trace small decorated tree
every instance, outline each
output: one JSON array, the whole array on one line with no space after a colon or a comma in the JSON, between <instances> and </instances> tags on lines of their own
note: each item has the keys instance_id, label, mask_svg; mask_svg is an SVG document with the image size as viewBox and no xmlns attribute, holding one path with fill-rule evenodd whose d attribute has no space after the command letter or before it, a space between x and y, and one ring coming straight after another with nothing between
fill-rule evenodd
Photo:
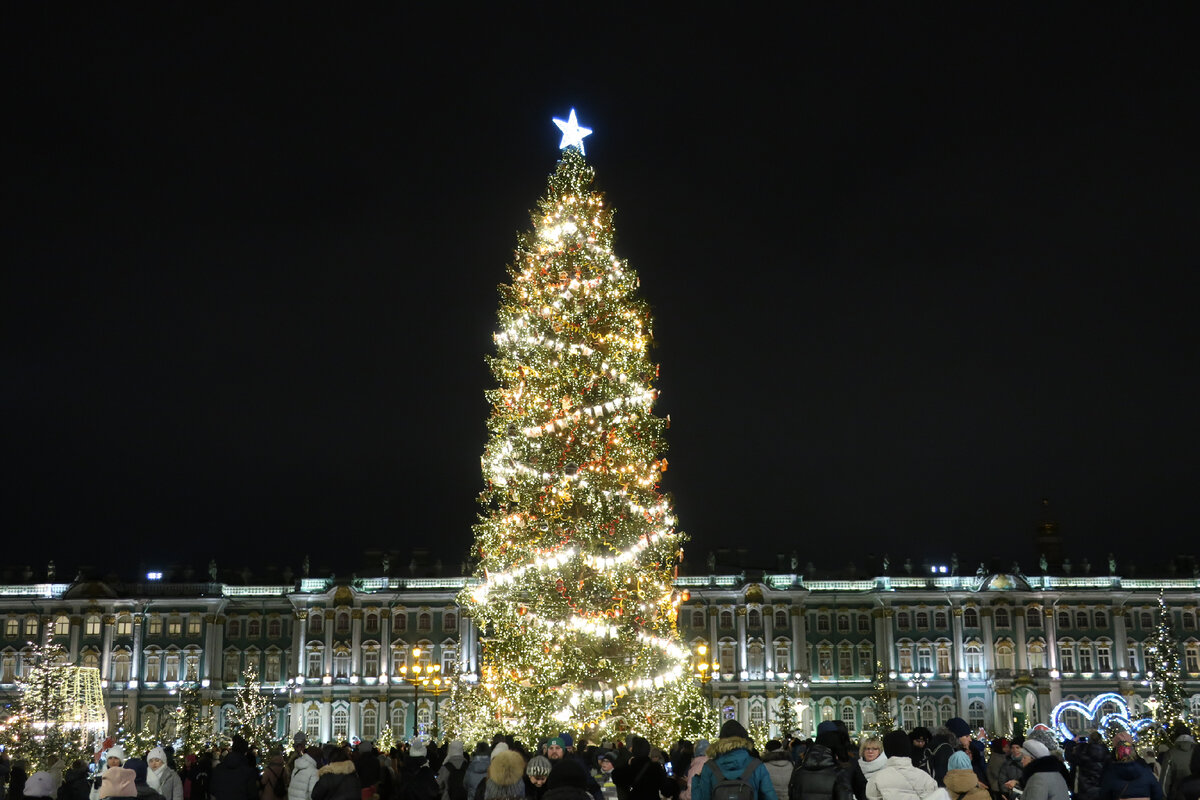
<instances>
[{"instance_id":1,"label":"small decorated tree","mask_svg":"<svg viewBox=\"0 0 1200 800\"><path fill-rule=\"evenodd\" d=\"M268 695L262 691L256 666L251 663L243 673L243 685L237 692L233 712L231 716L233 734L241 736L261 755L267 753L273 745L280 744L275 732L275 708Z\"/></svg>"},{"instance_id":2,"label":"small decorated tree","mask_svg":"<svg viewBox=\"0 0 1200 800\"><path fill-rule=\"evenodd\" d=\"M1144 648L1146 659L1146 676L1151 696L1146 704L1150 709L1150 714L1146 715L1154 720L1155 724L1145 728L1139 738L1156 744L1170 744L1170 732L1175 725L1181 724L1191 729L1193 725L1187 699L1181 684L1181 671L1179 643L1173 631L1171 612L1160 589L1155 630L1145 643Z\"/></svg>"},{"instance_id":3,"label":"small decorated tree","mask_svg":"<svg viewBox=\"0 0 1200 800\"><path fill-rule=\"evenodd\" d=\"M68 665L66 650L57 644L33 645L26 653L26 672L18 682L19 696L5 727L6 743L17 756L30 762L32 771L47 769L56 762L69 763L78 758L88 759L91 755L91 739L104 724L93 725L88 717L87 698L80 695L79 669Z\"/></svg>"},{"instance_id":4,"label":"small decorated tree","mask_svg":"<svg viewBox=\"0 0 1200 800\"><path fill-rule=\"evenodd\" d=\"M796 711L797 698L795 689L796 685L794 681L789 680L784 682L778 693L777 699L778 705L774 712L775 721L779 729L779 737L786 742L799 727L800 721Z\"/></svg>"},{"instance_id":5,"label":"small decorated tree","mask_svg":"<svg viewBox=\"0 0 1200 800\"><path fill-rule=\"evenodd\" d=\"M878 733L882 734L895 730L896 725L891 712L893 698L888 674L884 669L881 661L876 660L873 682L873 692L871 698L875 707L876 722L875 728Z\"/></svg>"},{"instance_id":6,"label":"small decorated tree","mask_svg":"<svg viewBox=\"0 0 1200 800\"><path fill-rule=\"evenodd\" d=\"M199 688L194 684L190 684L180 690L177 705L170 712L175 724L176 736L181 744L180 754L198 754L211 741L211 727L205 724Z\"/></svg>"}]
</instances>

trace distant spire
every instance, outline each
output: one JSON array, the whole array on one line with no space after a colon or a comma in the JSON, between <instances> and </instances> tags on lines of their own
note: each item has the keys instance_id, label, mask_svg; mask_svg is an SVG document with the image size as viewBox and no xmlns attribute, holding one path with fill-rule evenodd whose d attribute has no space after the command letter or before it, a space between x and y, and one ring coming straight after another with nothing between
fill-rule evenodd
<instances>
[{"instance_id":1,"label":"distant spire","mask_svg":"<svg viewBox=\"0 0 1200 800\"><path fill-rule=\"evenodd\" d=\"M1051 515L1049 498L1042 498L1041 505L1040 519L1035 534L1035 551L1044 557L1050 571L1061 571L1064 562L1063 545L1058 523Z\"/></svg>"}]
</instances>

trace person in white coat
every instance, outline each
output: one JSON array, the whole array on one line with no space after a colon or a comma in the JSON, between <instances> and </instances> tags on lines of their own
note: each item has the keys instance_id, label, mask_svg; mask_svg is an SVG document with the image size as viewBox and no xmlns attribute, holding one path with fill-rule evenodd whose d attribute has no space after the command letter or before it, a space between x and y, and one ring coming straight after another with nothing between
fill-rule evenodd
<instances>
[{"instance_id":1,"label":"person in white coat","mask_svg":"<svg viewBox=\"0 0 1200 800\"><path fill-rule=\"evenodd\" d=\"M884 754L888 757L886 766L873 774L867 784L866 791L867 800L919 800L939 789L936 781L925 771L913 765L911 761L912 745L908 734L899 729L883 736Z\"/></svg>"},{"instance_id":2,"label":"person in white coat","mask_svg":"<svg viewBox=\"0 0 1200 800\"><path fill-rule=\"evenodd\" d=\"M311 800L313 788L318 780L318 768L315 760L305 752L297 755L294 761L290 781L288 787L288 800Z\"/></svg>"}]
</instances>

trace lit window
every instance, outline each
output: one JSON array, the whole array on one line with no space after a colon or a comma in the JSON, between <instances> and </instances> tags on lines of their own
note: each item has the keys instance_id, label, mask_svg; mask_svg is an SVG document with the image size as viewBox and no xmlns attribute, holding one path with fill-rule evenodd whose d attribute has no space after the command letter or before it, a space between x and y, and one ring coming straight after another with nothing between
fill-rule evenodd
<instances>
[{"instance_id":1,"label":"lit window","mask_svg":"<svg viewBox=\"0 0 1200 800\"><path fill-rule=\"evenodd\" d=\"M54 626L54 634L57 636L65 636L70 634L70 622L68 617L64 616L60 616L55 619Z\"/></svg>"},{"instance_id":2,"label":"lit window","mask_svg":"<svg viewBox=\"0 0 1200 800\"><path fill-rule=\"evenodd\" d=\"M179 636L182 632L182 620L178 618L173 618L168 621L168 635L173 636Z\"/></svg>"},{"instance_id":3,"label":"lit window","mask_svg":"<svg viewBox=\"0 0 1200 800\"><path fill-rule=\"evenodd\" d=\"M118 618L116 625L116 634L119 636L132 636L132 620L130 616L122 616Z\"/></svg>"},{"instance_id":4,"label":"lit window","mask_svg":"<svg viewBox=\"0 0 1200 800\"><path fill-rule=\"evenodd\" d=\"M148 635L161 635L163 628L161 617L154 615L149 618L148 625Z\"/></svg>"},{"instance_id":5,"label":"lit window","mask_svg":"<svg viewBox=\"0 0 1200 800\"><path fill-rule=\"evenodd\" d=\"M36 617L28 617L25 622L25 636L36 636L38 632L38 623Z\"/></svg>"},{"instance_id":6,"label":"lit window","mask_svg":"<svg viewBox=\"0 0 1200 800\"><path fill-rule=\"evenodd\" d=\"M9 637L15 637L19 635L19 620L15 618L7 618L5 625L5 634Z\"/></svg>"},{"instance_id":7,"label":"lit window","mask_svg":"<svg viewBox=\"0 0 1200 800\"><path fill-rule=\"evenodd\" d=\"M373 740L378 735L378 713L374 707L363 709L362 716L362 728L363 738L367 740Z\"/></svg>"},{"instance_id":8,"label":"lit window","mask_svg":"<svg viewBox=\"0 0 1200 800\"><path fill-rule=\"evenodd\" d=\"M188 618L187 629L188 635L193 636L201 635L202 629L202 618L198 616L192 616Z\"/></svg>"},{"instance_id":9,"label":"lit window","mask_svg":"<svg viewBox=\"0 0 1200 800\"><path fill-rule=\"evenodd\" d=\"M838 673L840 678L847 679L854 677L852 652L851 648L847 646L839 647L838 660Z\"/></svg>"},{"instance_id":10,"label":"lit window","mask_svg":"<svg viewBox=\"0 0 1200 800\"><path fill-rule=\"evenodd\" d=\"M1100 672L1112 672L1112 661L1111 648L1108 644L1102 643L1097 645L1096 653L1097 659L1097 667Z\"/></svg>"}]
</instances>

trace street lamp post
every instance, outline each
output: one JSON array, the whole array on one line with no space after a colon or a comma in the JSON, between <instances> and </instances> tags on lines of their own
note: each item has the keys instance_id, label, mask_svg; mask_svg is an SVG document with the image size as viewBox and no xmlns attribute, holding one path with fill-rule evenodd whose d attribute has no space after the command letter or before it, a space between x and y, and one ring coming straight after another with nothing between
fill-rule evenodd
<instances>
[{"instance_id":1,"label":"street lamp post","mask_svg":"<svg viewBox=\"0 0 1200 800\"><path fill-rule=\"evenodd\" d=\"M435 697L434 720L435 734L436 730L438 709L436 698L451 688L450 677L442 675L442 668L440 664L431 664L423 665L419 660L422 653L420 647L413 647L413 654L414 663L411 670L406 663L398 668L399 678L411 684L414 689L413 737L418 736L419 693L422 689Z\"/></svg>"},{"instance_id":2,"label":"street lamp post","mask_svg":"<svg viewBox=\"0 0 1200 800\"><path fill-rule=\"evenodd\" d=\"M696 649L696 653L693 658L693 665L694 675L704 688L709 696L709 705L713 706L714 700L711 682L720 668L719 661L708 661L708 647L704 644L699 644Z\"/></svg>"},{"instance_id":3,"label":"street lamp post","mask_svg":"<svg viewBox=\"0 0 1200 800\"><path fill-rule=\"evenodd\" d=\"M929 683L927 674L920 673L910 675L906 683L911 688L915 688L916 692L917 724L920 724L921 716L921 694L922 688L927 687Z\"/></svg>"}]
</instances>

